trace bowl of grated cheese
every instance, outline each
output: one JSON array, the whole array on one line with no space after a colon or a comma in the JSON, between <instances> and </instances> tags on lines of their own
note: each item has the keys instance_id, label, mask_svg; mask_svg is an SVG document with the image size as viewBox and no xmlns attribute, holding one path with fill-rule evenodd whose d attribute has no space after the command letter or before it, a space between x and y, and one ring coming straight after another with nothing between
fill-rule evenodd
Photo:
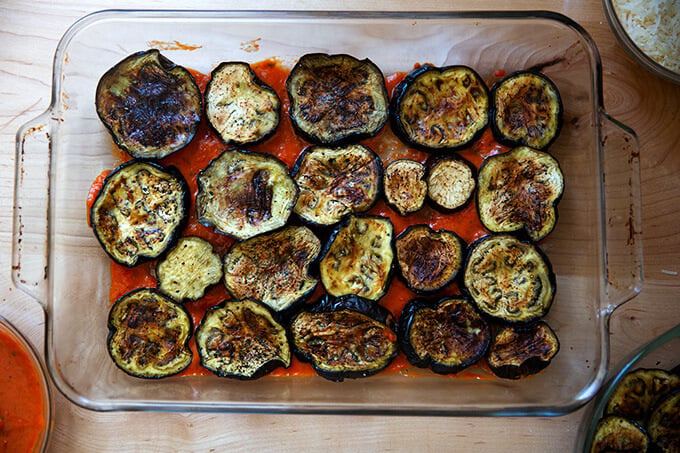
<instances>
[{"instance_id":1,"label":"bowl of grated cheese","mask_svg":"<svg viewBox=\"0 0 680 453\"><path fill-rule=\"evenodd\" d=\"M614 33L624 47L637 61L654 74L676 83L680 83L680 1L676 0L603 0L604 8L607 19Z\"/></svg>"}]
</instances>

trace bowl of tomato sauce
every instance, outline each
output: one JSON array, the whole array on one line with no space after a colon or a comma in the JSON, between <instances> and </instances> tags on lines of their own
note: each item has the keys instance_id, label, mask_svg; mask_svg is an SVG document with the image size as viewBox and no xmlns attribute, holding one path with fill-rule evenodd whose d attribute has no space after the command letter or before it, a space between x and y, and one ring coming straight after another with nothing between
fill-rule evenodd
<instances>
[{"instance_id":1,"label":"bowl of tomato sauce","mask_svg":"<svg viewBox=\"0 0 680 453\"><path fill-rule=\"evenodd\" d=\"M12 323L0 315L0 452L41 452L46 451L51 426L52 404L49 383L44 367L33 346Z\"/></svg>"}]
</instances>

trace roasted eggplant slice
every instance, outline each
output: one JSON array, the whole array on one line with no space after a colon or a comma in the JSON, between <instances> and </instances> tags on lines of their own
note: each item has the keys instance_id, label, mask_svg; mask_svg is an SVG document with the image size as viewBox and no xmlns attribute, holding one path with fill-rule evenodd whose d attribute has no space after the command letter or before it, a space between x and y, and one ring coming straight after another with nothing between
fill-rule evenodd
<instances>
[{"instance_id":1,"label":"roasted eggplant slice","mask_svg":"<svg viewBox=\"0 0 680 453\"><path fill-rule=\"evenodd\" d=\"M163 167L157 164L140 160L132 160L121 165L107 176L91 207L90 216L91 225L96 236L104 249L115 262L130 267L146 260L156 258L175 243L187 220L190 203L190 195L187 184L182 175L173 167Z\"/></svg>"},{"instance_id":2,"label":"roasted eggplant slice","mask_svg":"<svg viewBox=\"0 0 680 453\"><path fill-rule=\"evenodd\" d=\"M279 97L273 89L260 80L247 63L241 62L224 62L213 70L205 94L205 114L208 122L225 143L241 145L259 142L267 138L273 134L279 124L281 103Z\"/></svg>"},{"instance_id":3,"label":"roasted eggplant slice","mask_svg":"<svg viewBox=\"0 0 680 453\"><path fill-rule=\"evenodd\" d=\"M451 283L458 275L465 257L465 243L454 231L444 230L435 231L426 225L413 225L400 234L395 241L395 248L398 266L401 276L409 288L417 293L423 294L437 291Z\"/></svg>"},{"instance_id":4,"label":"roasted eggplant slice","mask_svg":"<svg viewBox=\"0 0 680 453\"><path fill-rule=\"evenodd\" d=\"M212 226L218 232L243 240L279 228L286 224L298 197L298 189L285 164L271 154L231 149L223 152L197 175L198 191L196 198L197 220L207 226Z\"/></svg>"},{"instance_id":5,"label":"roasted eggplant slice","mask_svg":"<svg viewBox=\"0 0 680 453\"><path fill-rule=\"evenodd\" d=\"M558 338L546 322L538 321L532 324L517 326L507 326L500 328L492 339L487 356L487 362L492 372L498 376L507 379L518 379L535 374L548 366L559 350L559 343Z\"/></svg>"},{"instance_id":6,"label":"roasted eggplant slice","mask_svg":"<svg viewBox=\"0 0 680 453\"><path fill-rule=\"evenodd\" d=\"M247 380L258 378L281 366L287 368L291 362L291 352L285 329L272 315L266 307L252 300L226 301L208 310L204 316L196 331L196 343L201 365L219 376Z\"/></svg>"},{"instance_id":7,"label":"roasted eggplant slice","mask_svg":"<svg viewBox=\"0 0 680 453\"><path fill-rule=\"evenodd\" d=\"M176 65L157 50L153 49L132 54L107 71L99 81L96 91L96 110L99 117L111 134L115 143L133 157L142 158L160 159L186 146L194 137L201 118L202 102L202 95L191 73L183 67Z\"/></svg>"},{"instance_id":8,"label":"roasted eggplant slice","mask_svg":"<svg viewBox=\"0 0 680 453\"><path fill-rule=\"evenodd\" d=\"M428 191L428 197L437 209L446 212L453 212L461 209L466 206L472 200L475 189L477 185L476 178L476 172L473 166L467 161L461 158L452 156L434 158L428 165L427 183Z\"/></svg>"},{"instance_id":9,"label":"roasted eggplant slice","mask_svg":"<svg viewBox=\"0 0 680 453\"><path fill-rule=\"evenodd\" d=\"M334 296L340 296L352 294L373 300L377 300L384 295L388 288L391 277L394 253L392 248L393 226L388 218L376 216L356 216L352 215L335 230L331 237L320 264L320 273L322 282L327 292Z\"/></svg>"},{"instance_id":10,"label":"roasted eggplant slice","mask_svg":"<svg viewBox=\"0 0 680 453\"><path fill-rule=\"evenodd\" d=\"M480 167L478 179L477 206L480 220L485 227L493 232L514 232L525 231L531 240L538 241L546 237L554 228L557 222L557 206L564 189L564 178L557 160L547 153L523 146L505 153L489 157Z\"/></svg>"},{"instance_id":11,"label":"roasted eggplant slice","mask_svg":"<svg viewBox=\"0 0 680 453\"><path fill-rule=\"evenodd\" d=\"M318 257L321 247L320 241L308 227L290 226L275 232L261 235L233 245L224 258L224 283L230 294L237 299L251 298L263 303L275 311L285 310L311 293L319 281L309 275L309 265Z\"/></svg>"},{"instance_id":12,"label":"roasted eggplant slice","mask_svg":"<svg viewBox=\"0 0 680 453\"><path fill-rule=\"evenodd\" d=\"M648 435L642 427L636 423L623 417L610 415L599 421L591 444L590 453L604 453L627 452L644 453L648 451L650 443Z\"/></svg>"},{"instance_id":13,"label":"roasted eggplant slice","mask_svg":"<svg viewBox=\"0 0 680 453\"><path fill-rule=\"evenodd\" d=\"M177 374L188 366L192 360L192 352L188 345L192 330L191 318L184 308L153 288L140 288L125 294L115 302L110 311L108 321L109 328L108 349L110 355L117 366L130 375L143 378L159 378Z\"/></svg>"},{"instance_id":14,"label":"roasted eggplant slice","mask_svg":"<svg viewBox=\"0 0 680 453\"><path fill-rule=\"evenodd\" d=\"M537 149L545 149L556 139L560 131L562 124L563 107L558 89L550 79L541 73L530 71L518 71L497 82L492 89L491 98L491 124L494 135L501 142L511 146L524 145Z\"/></svg>"},{"instance_id":15,"label":"roasted eggplant slice","mask_svg":"<svg viewBox=\"0 0 680 453\"><path fill-rule=\"evenodd\" d=\"M456 150L469 144L481 135L489 120L489 96L488 89L481 77L471 68L464 66L449 66L440 68L429 65L425 65L411 71L397 86L393 93L390 118L393 130L402 140L411 145L429 151L441 151Z\"/></svg>"},{"instance_id":16,"label":"roasted eggplant slice","mask_svg":"<svg viewBox=\"0 0 680 453\"><path fill-rule=\"evenodd\" d=\"M426 169L424 165L417 161L409 159L399 159L390 163L385 169L383 179L383 190L386 202L402 216L418 211L423 207L426 197L428 189L425 177Z\"/></svg>"},{"instance_id":17,"label":"roasted eggplant slice","mask_svg":"<svg viewBox=\"0 0 680 453\"><path fill-rule=\"evenodd\" d=\"M370 300L351 295L338 298L326 295L314 305L296 314L291 321L291 339L296 355L300 360L311 362L317 373L324 378L335 381L341 381L346 378L357 378L370 376L379 372L388 366L397 355L398 349L393 316L387 309Z\"/></svg>"},{"instance_id":18,"label":"roasted eggplant slice","mask_svg":"<svg viewBox=\"0 0 680 453\"><path fill-rule=\"evenodd\" d=\"M209 242L197 236L187 236L181 238L175 247L168 252L158 263L156 269L156 275L159 290L173 299L179 302L196 300L203 297L208 288L218 283L222 277L222 261Z\"/></svg>"},{"instance_id":19,"label":"roasted eggplant slice","mask_svg":"<svg viewBox=\"0 0 680 453\"><path fill-rule=\"evenodd\" d=\"M462 297L447 297L440 300L415 299L407 303L400 316L397 326L397 332L401 349L411 364L423 368L429 367L435 372L443 374L456 373L477 362L485 355L491 338L490 328L487 323L475 309L471 302Z\"/></svg>"},{"instance_id":20,"label":"roasted eggplant slice","mask_svg":"<svg viewBox=\"0 0 680 453\"><path fill-rule=\"evenodd\" d=\"M371 208L378 198L381 184L382 166L380 158L369 148L360 144L354 144L341 147L312 146L304 150L298 159L292 175L299 188L300 195L293 211L306 221L321 225L331 225L340 221L344 215L363 212Z\"/></svg>"},{"instance_id":21,"label":"roasted eggplant slice","mask_svg":"<svg viewBox=\"0 0 680 453\"><path fill-rule=\"evenodd\" d=\"M302 56L292 69L287 80L287 89L290 100L290 108L289 113L294 127L298 133L311 142L326 145L345 143L373 136L382 129L388 118L388 97L382 72L374 63L367 59L361 60L346 54L332 55L313 53Z\"/></svg>"},{"instance_id":22,"label":"roasted eggplant slice","mask_svg":"<svg viewBox=\"0 0 680 453\"><path fill-rule=\"evenodd\" d=\"M677 390L664 396L658 403L650 415L647 428L650 437L653 444L658 451L665 453L676 453L680 451L680 390Z\"/></svg>"},{"instance_id":23,"label":"roasted eggplant slice","mask_svg":"<svg viewBox=\"0 0 680 453\"><path fill-rule=\"evenodd\" d=\"M547 313L553 301L555 290L555 277L547 257L535 246L530 243L521 241L512 235L491 235L477 241L468 255L464 273L464 286L481 312L498 319L509 322L528 322L539 318Z\"/></svg>"}]
</instances>

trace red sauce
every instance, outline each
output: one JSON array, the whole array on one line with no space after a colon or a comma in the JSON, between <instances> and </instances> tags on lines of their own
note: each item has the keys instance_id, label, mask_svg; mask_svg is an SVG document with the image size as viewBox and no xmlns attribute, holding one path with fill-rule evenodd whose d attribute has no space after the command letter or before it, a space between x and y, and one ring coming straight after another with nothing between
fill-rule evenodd
<instances>
[{"instance_id":1,"label":"red sauce","mask_svg":"<svg viewBox=\"0 0 680 453\"><path fill-rule=\"evenodd\" d=\"M202 122L195 137L188 146L162 160L162 165L174 165L184 174L192 194L190 218L184 234L200 236L210 241L218 253L224 254L232 243L232 239L196 222L194 202L197 192L196 173L227 148L206 123ZM275 134L266 141L246 148L256 151L273 154L284 162L292 169L300 152L311 144L295 134L288 114L289 104L285 83L288 72L275 58L253 64L252 68L261 80L277 91L282 103L281 121ZM435 229L447 229L455 231L467 244L488 233L478 219L474 199L465 209L451 214L443 214L427 206L418 212L405 217L400 216L381 200L367 213L388 217L393 221L395 237L410 225L424 223ZM425 152L410 148L398 139L388 124L377 136L361 142L377 152L386 166L393 159L410 158L424 163L430 155ZM111 267L112 284L110 294L111 302L132 289L147 286L156 287L156 282L152 273L155 262L143 264L131 269L115 264ZM509 149L497 143L488 128L483 135L467 149L457 153L478 168L486 157L503 152ZM398 279L393 278L389 291L379 302L391 311L396 319L407 302L417 296ZM223 285L218 285L210 290L201 300L184 304L193 317L194 325L198 325L207 309L230 297ZM289 369L278 369L269 374L273 376L294 376L315 374L311 365L295 360ZM401 353L383 373L417 374ZM194 363L182 374L189 375L211 374L198 364L198 356L192 340L191 345L194 352ZM456 378L483 378L489 374L480 366L475 370L469 370L456 374ZM389 94L402 79L406 73L398 73L385 78ZM193 71L193 75L202 91L209 80L209 76ZM454 283L442 291L440 295L460 294L459 288ZM96 193L101 186L101 178L97 178L90 193ZM311 300L316 299L324 293L320 283ZM115 151L122 161L131 159L119 151Z\"/></svg>"},{"instance_id":2,"label":"red sauce","mask_svg":"<svg viewBox=\"0 0 680 453\"><path fill-rule=\"evenodd\" d=\"M46 427L47 421L44 416L46 403L41 384L41 379L27 351L12 335L0 329L0 452L30 452L35 450L41 434Z\"/></svg>"}]
</instances>

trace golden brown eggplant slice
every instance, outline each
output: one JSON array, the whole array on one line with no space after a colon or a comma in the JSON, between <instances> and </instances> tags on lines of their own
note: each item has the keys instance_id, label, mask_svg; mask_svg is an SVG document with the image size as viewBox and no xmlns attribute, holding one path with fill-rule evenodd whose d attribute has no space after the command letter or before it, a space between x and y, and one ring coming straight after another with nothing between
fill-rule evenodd
<instances>
[{"instance_id":1,"label":"golden brown eggplant slice","mask_svg":"<svg viewBox=\"0 0 680 453\"><path fill-rule=\"evenodd\" d=\"M423 207L427 194L428 189L426 179L426 167L421 163L417 161L409 159L399 159L388 164L384 171L383 182L383 191L387 204L397 211L400 215L405 216L419 210Z\"/></svg>"},{"instance_id":2,"label":"golden brown eggplant slice","mask_svg":"<svg viewBox=\"0 0 680 453\"><path fill-rule=\"evenodd\" d=\"M428 163L428 171L426 179L428 190L428 198L434 205L436 209L447 213L454 212L463 208L472 200L475 189L477 185L475 168L469 162L456 156L436 157Z\"/></svg>"},{"instance_id":3,"label":"golden brown eggplant slice","mask_svg":"<svg viewBox=\"0 0 680 453\"><path fill-rule=\"evenodd\" d=\"M650 443L648 435L642 427L636 423L623 417L611 415L600 420L596 428L595 434L591 443L590 453L606 453L627 452L644 453L648 451Z\"/></svg>"}]
</instances>

